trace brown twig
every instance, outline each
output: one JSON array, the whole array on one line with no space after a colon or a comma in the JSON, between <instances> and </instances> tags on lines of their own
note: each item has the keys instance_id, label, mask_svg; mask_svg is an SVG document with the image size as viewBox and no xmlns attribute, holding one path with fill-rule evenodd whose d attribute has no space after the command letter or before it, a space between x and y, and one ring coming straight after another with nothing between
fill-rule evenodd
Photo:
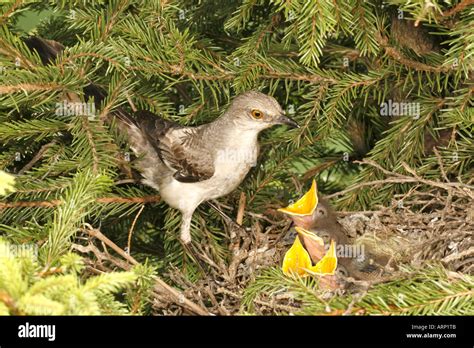
<instances>
[{"instance_id":1,"label":"brown twig","mask_svg":"<svg viewBox=\"0 0 474 348\"><path fill-rule=\"evenodd\" d=\"M377 186L389 183L421 183L430 186L440 188L449 192L455 191L459 196L466 196L470 198L474 198L474 186L469 185L459 182L452 182L444 183L422 178L412 169L405 163L402 163L402 167L414 176L404 175L390 171L384 168L377 163L368 159L361 161L355 161L354 163L370 165L378 169L390 177L386 178L387 179L376 180L368 182L364 182L353 185L346 189L327 196L328 199L340 196L357 189L368 186Z\"/></svg>"},{"instance_id":2,"label":"brown twig","mask_svg":"<svg viewBox=\"0 0 474 348\"><path fill-rule=\"evenodd\" d=\"M11 314L16 315L24 315L24 314L17 306L14 300L7 292L2 290L1 292L0 290L0 302L4 304L9 310Z\"/></svg>"},{"instance_id":3,"label":"brown twig","mask_svg":"<svg viewBox=\"0 0 474 348\"><path fill-rule=\"evenodd\" d=\"M0 23L4 24L3 23L16 9L18 7L22 4L23 1L19 0L16 0L8 10L3 13L0 17Z\"/></svg>"},{"instance_id":4,"label":"brown twig","mask_svg":"<svg viewBox=\"0 0 474 348\"><path fill-rule=\"evenodd\" d=\"M90 242L87 246L82 245L73 243L72 245L72 249L76 250L84 254L92 252L97 260L100 262L101 273L113 271L102 264L103 261L108 261L120 268L128 271L131 267L129 263L120 259L109 254L106 248L104 243L101 244L104 246L104 252L100 251L97 246ZM94 273L97 273L96 269L94 269ZM96 264L95 267L99 267ZM88 262L92 263L91 261Z\"/></svg>"},{"instance_id":5,"label":"brown twig","mask_svg":"<svg viewBox=\"0 0 474 348\"><path fill-rule=\"evenodd\" d=\"M107 197L97 198L96 201L98 203L108 204L115 203L144 203L158 203L161 199L160 195L150 195L152 196L136 197ZM22 201L7 203L0 202L0 209L14 208L37 207L53 208L63 203L61 200L53 200L49 201Z\"/></svg>"},{"instance_id":6,"label":"brown twig","mask_svg":"<svg viewBox=\"0 0 474 348\"><path fill-rule=\"evenodd\" d=\"M49 91L58 90L64 88L62 85L54 83L37 84L25 83L21 83L16 85L6 85L0 86L0 94L8 94L18 92L24 92L45 91Z\"/></svg>"},{"instance_id":7,"label":"brown twig","mask_svg":"<svg viewBox=\"0 0 474 348\"><path fill-rule=\"evenodd\" d=\"M388 38L379 33L378 32L377 39L380 44L384 49L386 54L390 57L396 60L400 63L406 66L414 69L418 71L439 72L445 72L450 70L450 67L444 66L433 66L429 65L410 59L406 57L395 48L389 45Z\"/></svg>"},{"instance_id":8,"label":"brown twig","mask_svg":"<svg viewBox=\"0 0 474 348\"><path fill-rule=\"evenodd\" d=\"M142 205L140 209L134 219L132 223L131 227L129 231L128 237L127 248L128 253L131 254L131 240L134 228L137 221L143 210L145 206L146 205Z\"/></svg>"},{"instance_id":9,"label":"brown twig","mask_svg":"<svg viewBox=\"0 0 474 348\"><path fill-rule=\"evenodd\" d=\"M244 214L246 205L246 197L245 192L241 192L239 202L238 212L237 215L236 222L238 225L242 225L243 221Z\"/></svg>"},{"instance_id":10,"label":"brown twig","mask_svg":"<svg viewBox=\"0 0 474 348\"><path fill-rule=\"evenodd\" d=\"M442 15L444 17L450 17L463 10L467 7L474 4L474 0L462 0L462 1L452 8L448 10L443 12Z\"/></svg>"},{"instance_id":11,"label":"brown twig","mask_svg":"<svg viewBox=\"0 0 474 348\"><path fill-rule=\"evenodd\" d=\"M268 307L273 309L277 309L282 310L288 312L292 312L298 309L299 308L279 304L275 303L271 303L256 299L254 299L254 303ZM221 287L217 289L217 293L220 293L229 295L241 301L242 297L242 296L225 288Z\"/></svg>"},{"instance_id":12,"label":"brown twig","mask_svg":"<svg viewBox=\"0 0 474 348\"><path fill-rule=\"evenodd\" d=\"M446 182L449 182L449 180L446 173L442 160L441 156L438 151L436 147L433 147L433 151L437 159L440 170L443 177Z\"/></svg>"},{"instance_id":13,"label":"brown twig","mask_svg":"<svg viewBox=\"0 0 474 348\"><path fill-rule=\"evenodd\" d=\"M155 287L156 291L160 292L164 292L169 295L174 302L180 306L183 307L192 312L199 315L210 315L210 313L205 309L192 302L186 298L183 293L167 284L161 279L155 275L155 280L156 284ZM139 264L131 255L130 255L118 246L104 235L97 229L92 228L90 225L86 225L88 228L82 230L101 241L111 248L133 265Z\"/></svg>"},{"instance_id":14,"label":"brown twig","mask_svg":"<svg viewBox=\"0 0 474 348\"><path fill-rule=\"evenodd\" d=\"M155 203L160 202L161 198L159 195L149 195L151 196L137 197L108 197L98 198L95 200L99 203Z\"/></svg>"},{"instance_id":15,"label":"brown twig","mask_svg":"<svg viewBox=\"0 0 474 348\"><path fill-rule=\"evenodd\" d=\"M127 100L133 112L136 112L138 110L136 106L128 94L127 92Z\"/></svg>"},{"instance_id":16,"label":"brown twig","mask_svg":"<svg viewBox=\"0 0 474 348\"><path fill-rule=\"evenodd\" d=\"M18 175L21 175L32 168L42 157L47 150L57 142L53 140L53 141L49 143L42 146L38 152L32 159L32 160L27 163L23 168L18 171Z\"/></svg>"},{"instance_id":17,"label":"brown twig","mask_svg":"<svg viewBox=\"0 0 474 348\"><path fill-rule=\"evenodd\" d=\"M52 208L53 208L63 203L62 202L61 200L53 200L51 201L21 201L17 202L7 203L0 202L0 209L15 208L39 207Z\"/></svg>"}]
</instances>

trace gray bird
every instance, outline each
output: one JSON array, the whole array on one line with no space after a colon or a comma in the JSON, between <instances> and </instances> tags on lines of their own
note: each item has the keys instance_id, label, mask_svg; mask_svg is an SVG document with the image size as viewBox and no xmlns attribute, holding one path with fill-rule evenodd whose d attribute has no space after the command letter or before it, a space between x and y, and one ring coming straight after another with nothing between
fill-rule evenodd
<instances>
[{"instance_id":1,"label":"gray bird","mask_svg":"<svg viewBox=\"0 0 474 348\"><path fill-rule=\"evenodd\" d=\"M258 135L261 131L274 125L283 124L298 128L297 123L286 116L278 102L272 97L256 91L250 91L237 96L223 115L210 123L195 127L185 127L145 111L136 112L133 118L121 114L116 115L119 121L119 127L127 132L132 150L138 157L137 166L143 177L143 183L159 191L162 199L172 207L178 209L182 214L181 233L180 238L184 244L191 242L190 226L193 213L202 202L224 196L234 190L241 183L252 166L256 164L259 149Z\"/></svg>"},{"instance_id":2,"label":"gray bird","mask_svg":"<svg viewBox=\"0 0 474 348\"><path fill-rule=\"evenodd\" d=\"M287 117L279 104L273 97L254 91L250 91L237 96L224 114L213 122L196 127L184 127L146 111L136 112L134 118L120 106L106 116L108 121L116 120L120 129L128 134L132 149L139 158L136 164L144 179L143 183L160 191L162 199L182 213L181 240L185 243L191 242L190 227L193 212L202 202L223 196L234 190L242 181L252 166L256 164L259 148L257 139L259 132L276 124L284 124L294 127L299 127L294 121ZM36 51L45 65L52 64L64 46L57 42L36 37L30 37L24 41L30 49ZM92 83L83 89L86 101L93 97L98 109L106 96L106 91Z\"/></svg>"}]
</instances>

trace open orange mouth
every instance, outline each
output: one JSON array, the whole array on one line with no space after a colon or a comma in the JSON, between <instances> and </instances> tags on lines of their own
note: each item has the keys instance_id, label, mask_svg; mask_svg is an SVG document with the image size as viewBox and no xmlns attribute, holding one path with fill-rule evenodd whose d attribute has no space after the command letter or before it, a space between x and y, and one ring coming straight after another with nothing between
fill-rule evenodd
<instances>
[{"instance_id":1,"label":"open orange mouth","mask_svg":"<svg viewBox=\"0 0 474 348\"><path fill-rule=\"evenodd\" d=\"M299 235L305 239L308 239L315 242L321 246L324 246L324 242L323 239L318 236L314 233L303 228L296 226L295 225L295 229Z\"/></svg>"},{"instance_id":2,"label":"open orange mouth","mask_svg":"<svg viewBox=\"0 0 474 348\"><path fill-rule=\"evenodd\" d=\"M300 236L315 242L322 247L324 244L322 239L310 231L297 227L296 228L298 234L291 248L286 252L282 266L282 271L286 274L296 274L300 276L315 275L321 276L328 275L334 275L337 265L337 260L334 241L331 241L330 247L326 254L313 266L312 264L310 255L303 245L300 240Z\"/></svg>"},{"instance_id":3,"label":"open orange mouth","mask_svg":"<svg viewBox=\"0 0 474 348\"><path fill-rule=\"evenodd\" d=\"M337 260L335 248L335 242L332 240L328 251L324 257L314 266L304 270L307 272L312 275L334 275L337 267Z\"/></svg>"},{"instance_id":4,"label":"open orange mouth","mask_svg":"<svg viewBox=\"0 0 474 348\"><path fill-rule=\"evenodd\" d=\"M296 236L295 240L292 246L286 253L283 262L282 267L282 271L286 274L296 274L302 276L307 276L305 269L311 266L311 261L309 253L305 249L302 244L298 236Z\"/></svg>"},{"instance_id":5,"label":"open orange mouth","mask_svg":"<svg viewBox=\"0 0 474 348\"><path fill-rule=\"evenodd\" d=\"M312 215L318 204L318 199L316 181L313 179L311 187L308 192L307 192L296 202L284 208L277 209L279 211L292 216L305 216Z\"/></svg>"}]
</instances>

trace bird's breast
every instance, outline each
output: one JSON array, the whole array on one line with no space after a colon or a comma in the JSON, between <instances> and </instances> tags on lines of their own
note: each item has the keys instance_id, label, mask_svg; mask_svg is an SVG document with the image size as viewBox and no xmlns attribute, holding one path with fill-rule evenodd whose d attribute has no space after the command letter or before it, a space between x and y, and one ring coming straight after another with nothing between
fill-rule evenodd
<instances>
[{"instance_id":1,"label":"bird's breast","mask_svg":"<svg viewBox=\"0 0 474 348\"><path fill-rule=\"evenodd\" d=\"M167 185L160 185L160 191L163 198L168 204L183 211L191 209L204 201L221 197L231 192L237 188L249 171L251 167L256 165L259 150L256 137L246 139L229 139L232 141L222 142L216 146L214 154L214 174L211 178L199 182L185 183L176 180L171 176L167 176Z\"/></svg>"},{"instance_id":2,"label":"bird's breast","mask_svg":"<svg viewBox=\"0 0 474 348\"><path fill-rule=\"evenodd\" d=\"M252 167L256 165L258 154L258 144L253 144L250 146L242 146L242 143L239 147L227 147L218 151L214 162L215 168L215 175L209 180L215 188L216 194L223 195L228 193L235 189L242 181Z\"/></svg>"}]
</instances>

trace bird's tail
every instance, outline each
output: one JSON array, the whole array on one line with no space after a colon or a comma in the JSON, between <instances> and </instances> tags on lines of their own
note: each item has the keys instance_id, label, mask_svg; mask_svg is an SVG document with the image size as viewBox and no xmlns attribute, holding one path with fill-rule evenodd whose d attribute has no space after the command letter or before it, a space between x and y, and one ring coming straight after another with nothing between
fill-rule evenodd
<instances>
[{"instance_id":1,"label":"bird's tail","mask_svg":"<svg viewBox=\"0 0 474 348\"><path fill-rule=\"evenodd\" d=\"M53 64L56 59L64 50L64 45L53 40L49 40L34 36L25 39L24 42L27 47L38 54L43 64L46 65ZM135 123L134 117L124 109L119 107L106 115L106 120L110 122L114 119L118 121L117 123L120 128L128 128ZM107 96L107 92L102 88L92 83L83 88L84 98L87 101L93 98L96 109L98 109Z\"/></svg>"}]
</instances>

